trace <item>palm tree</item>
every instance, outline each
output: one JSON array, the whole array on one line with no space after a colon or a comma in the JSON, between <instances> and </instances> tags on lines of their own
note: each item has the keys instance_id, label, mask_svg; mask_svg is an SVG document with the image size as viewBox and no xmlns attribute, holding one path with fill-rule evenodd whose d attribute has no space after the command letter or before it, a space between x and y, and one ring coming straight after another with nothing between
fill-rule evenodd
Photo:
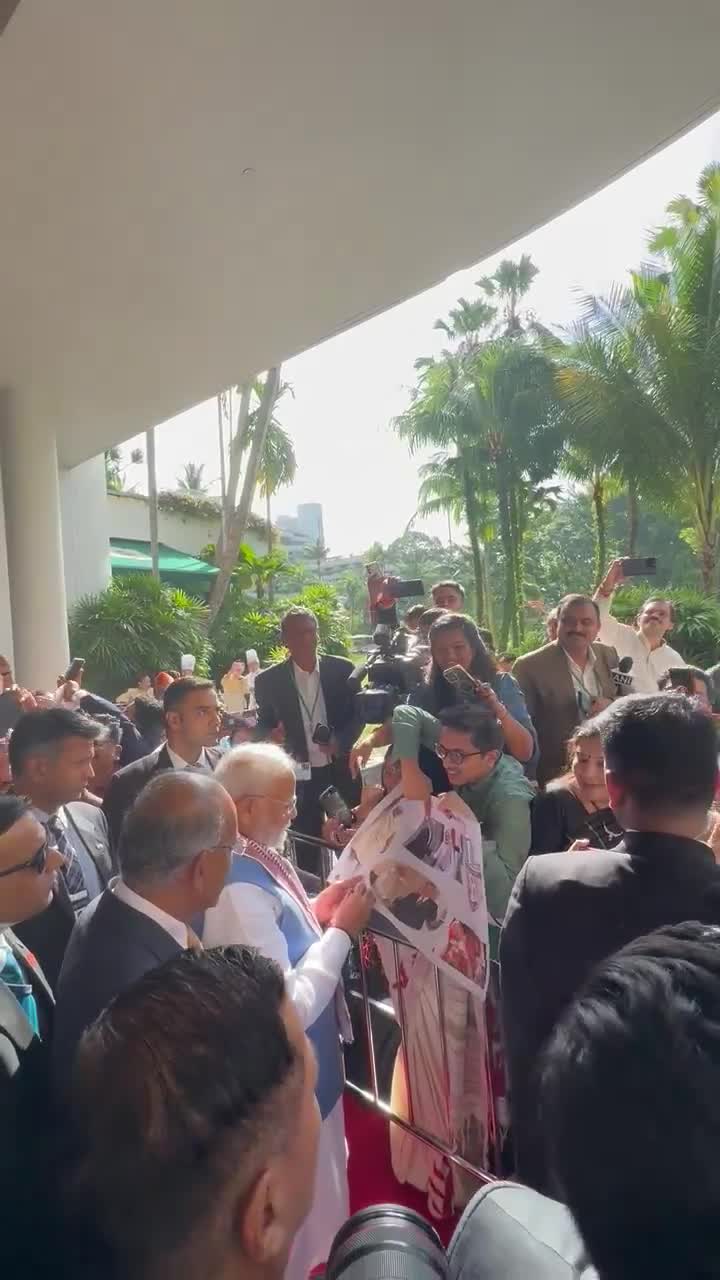
<instances>
[{"instance_id":1,"label":"palm tree","mask_svg":"<svg viewBox=\"0 0 720 1280\"><path fill-rule=\"evenodd\" d=\"M523 254L518 262L508 259L502 260L493 274L480 279L477 284L490 299L497 303L502 316L502 322L498 331L500 335L509 338L515 338L523 335L531 321L531 317L520 314L519 303L529 291L540 269L532 262L530 255Z\"/></svg>"},{"instance_id":2,"label":"palm tree","mask_svg":"<svg viewBox=\"0 0 720 1280\"><path fill-rule=\"evenodd\" d=\"M476 613L478 618L492 630L493 624L492 600L488 581L487 546L494 538L497 507L487 470L473 453L472 447L462 448L454 454L438 453L419 469L418 515L423 516L444 513L457 523L465 523L472 555Z\"/></svg>"},{"instance_id":3,"label":"palm tree","mask_svg":"<svg viewBox=\"0 0 720 1280\"><path fill-rule=\"evenodd\" d=\"M139 448L133 449L130 454L129 463L123 467L123 455L120 446L114 446L105 451L106 488L109 493L129 493L134 491L135 486L128 487L126 481L128 465L141 465L144 461L144 451Z\"/></svg>"},{"instance_id":4,"label":"palm tree","mask_svg":"<svg viewBox=\"0 0 720 1280\"><path fill-rule=\"evenodd\" d=\"M206 494L206 486L203 481L204 470L205 468L204 464L197 464L193 462L187 462L184 466L183 475L179 477L177 482L179 490L199 495Z\"/></svg>"},{"instance_id":5,"label":"palm tree","mask_svg":"<svg viewBox=\"0 0 720 1280\"><path fill-rule=\"evenodd\" d=\"M609 398L625 416L625 435L633 434L648 463L658 460L666 477L675 482L675 509L689 518L688 536L696 550L704 588L708 594L715 591L720 530L720 212L720 165L712 164L701 173L696 203L680 196L667 207L670 221L651 238L649 246L656 262L631 274L630 288L613 290L609 297L587 299L585 323L607 355L607 370L602 367L575 389L572 406L573 417L582 430L593 431Z\"/></svg>"},{"instance_id":6,"label":"palm tree","mask_svg":"<svg viewBox=\"0 0 720 1280\"><path fill-rule=\"evenodd\" d=\"M345 604L348 614L350 631L355 633L357 620L364 626L365 610L368 598L366 583L364 577L357 573L348 573L338 582L338 587Z\"/></svg>"},{"instance_id":7,"label":"palm tree","mask_svg":"<svg viewBox=\"0 0 720 1280\"><path fill-rule=\"evenodd\" d=\"M265 499L266 505L267 540L268 554L272 554L273 542L273 531L271 515L271 499L281 489L294 481L297 470L297 460L292 439L274 416L269 424L258 472L258 490Z\"/></svg>"},{"instance_id":8,"label":"palm tree","mask_svg":"<svg viewBox=\"0 0 720 1280\"><path fill-rule=\"evenodd\" d=\"M329 549L326 545L322 536L319 536L315 542L307 547L304 553L306 558L315 562L319 573L321 572L322 566L327 559L329 554Z\"/></svg>"}]
</instances>

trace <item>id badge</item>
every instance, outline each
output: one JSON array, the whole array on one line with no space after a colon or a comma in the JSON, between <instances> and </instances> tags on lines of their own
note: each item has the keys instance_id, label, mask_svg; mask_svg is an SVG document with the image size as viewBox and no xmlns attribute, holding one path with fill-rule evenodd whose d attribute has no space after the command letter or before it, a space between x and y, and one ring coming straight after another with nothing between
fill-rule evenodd
<instances>
[{"instance_id":1,"label":"id badge","mask_svg":"<svg viewBox=\"0 0 720 1280\"><path fill-rule=\"evenodd\" d=\"M297 782L306 782L311 780L311 767L308 761L295 761L294 766L295 777Z\"/></svg>"}]
</instances>

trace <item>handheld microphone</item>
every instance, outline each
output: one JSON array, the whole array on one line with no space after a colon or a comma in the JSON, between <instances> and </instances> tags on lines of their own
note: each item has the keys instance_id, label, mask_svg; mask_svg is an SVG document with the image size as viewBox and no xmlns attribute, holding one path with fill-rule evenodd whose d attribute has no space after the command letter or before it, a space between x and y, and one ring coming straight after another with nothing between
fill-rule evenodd
<instances>
[{"instance_id":1,"label":"handheld microphone","mask_svg":"<svg viewBox=\"0 0 720 1280\"><path fill-rule=\"evenodd\" d=\"M626 695L632 691L633 683L633 678L631 672L633 665L633 659L630 655L619 660L617 668L612 670L612 675L615 683L617 695L620 696Z\"/></svg>"}]
</instances>

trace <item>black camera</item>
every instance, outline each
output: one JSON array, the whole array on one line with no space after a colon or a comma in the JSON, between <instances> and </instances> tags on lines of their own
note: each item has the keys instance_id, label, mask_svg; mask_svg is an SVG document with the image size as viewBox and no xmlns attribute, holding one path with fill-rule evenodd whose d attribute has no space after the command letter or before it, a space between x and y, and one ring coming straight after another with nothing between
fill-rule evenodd
<instances>
[{"instance_id":1,"label":"black camera","mask_svg":"<svg viewBox=\"0 0 720 1280\"><path fill-rule=\"evenodd\" d=\"M332 733L330 727L323 723L319 723L314 726L312 737L312 742L317 745L322 746L326 746L330 744Z\"/></svg>"},{"instance_id":2,"label":"black camera","mask_svg":"<svg viewBox=\"0 0 720 1280\"><path fill-rule=\"evenodd\" d=\"M359 717L364 724L379 724L390 718L395 708L422 679L422 671L416 657L407 653L408 637L406 632L398 627L396 600L425 594L421 580L405 581L383 575L374 564L367 567L370 612L375 628L373 636L374 647L365 663L356 668L351 679L351 686L355 691L355 702ZM361 687L366 679L367 687Z\"/></svg>"}]
</instances>

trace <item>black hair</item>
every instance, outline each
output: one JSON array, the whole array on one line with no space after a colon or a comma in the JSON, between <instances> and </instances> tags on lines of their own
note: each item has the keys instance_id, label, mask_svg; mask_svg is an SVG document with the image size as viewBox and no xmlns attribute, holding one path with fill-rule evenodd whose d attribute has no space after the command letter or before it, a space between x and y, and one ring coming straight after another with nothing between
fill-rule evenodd
<instances>
[{"instance_id":1,"label":"black hair","mask_svg":"<svg viewBox=\"0 0 720 1280\"><path fill-rule=\"evenodd\" d=\"M303 606L296 605L289 607L282 617L280 624L280 629L281 637L285 636L287 625L295 619L302 618L312 620L317 630L318 622L316 614L308 608Z\"/></svg>"},{"instance_id":2,"label":"black hair","mask_svg":"<svg viewBox=\"0 0 720 1280\"><path fill-rule=\"evenodd\" d=\"M443 580L435 583L431 588L431 596L434 597L434 593L441 588L452 589L456 591L464 603L465 597L465 591L461 584L455 580Z\"/></svg>"},{"instance_id":3,"label":"black hair","mask_svg":"<svg viewBox=\"0 0 720 1280\"><path fill-rule=\"evenodd\" d=\"M720 1174L717 1157L720 1139L720 929L686 922L637 939L599 967L560 1019L542 1056L540 1084L542 1126L556 1189L572 1211L595 1266L604 1280L707 1280L720 1274Z\"/></svg>"},{"instance_id":4,"label":"black hair","mask_svg":"<svg viewBox=\"0 0 720 1280\"><path fill-rule=\"evenodd\" d=\"M217 1272L215 1223L228 1212L227 1185L250 1188L265 1159L288 1144L296 1121L304 1064L291 1045L282 1015L285 987L280 969L252 947L232 946L195 953L189 950L150 972L118 996L84 1035L75 1060L70 1110L74 1165L66 1182L69 1219L93 1222L120 1275L141 1275L148 1280L172 1275L177 1280Z\"/></svg>"},{"instance_id":5,"label":"black hair","mask_svg":"<svg viewBox=\"0 0 720 1280\"><path fill-rule=\"evenodd\" d=\"M669 598L658 595L650 595L643 603L639 611L641 613L652 603L658 602L668 606L671 622L674 624L676 620L675 608L673 602Z\"/></svg>"},{"instance_id":6,"label":"black hair","mask_svg":"<svg viewBox=\"0 0 720 1280\"><path fill-rule=\"evenodd\" d=\"M163 709L166 716L171 712L177 711L186 697L194 692L215 689L213 680L190 676L181 676L168 686L164 693L163 700Z\"/></svg>"},{"instance_id":7,"label":"black hair","mask_svg":"<svg viewBox=\"0 0 720 1280\"><path fill-rule=\"evenodd\" d=\"M600 620L600 612L598 603L591 597L581 594L567 594L559 603L556 610L558 623L561 620L563 615L568 608L577 605L590 605L594 610L599 622Z\"/></svg>"},{"instance_id":8,"label":"black hair","mask_svg":"<svg viewBox=\"0 0 720 1280\"><path fill-rule=\"evenodd\" d=\"M98 742L105 742L110 741L116 745L120 745L122 738L122 728L119 717L104 713L93 714L93 719L101 728L102 732L98 738Z\"/></svg>"},{"instance_id":9,"label":"black hair","mask_svg":"<svg viewBox=\"0 0 720 1280\"><path fill-rule=\"evenodd\" d=\"M486 683L491 683L497 673L497 666L494 658L485 646L477 626L471 617L465 614L444 612L432 625L429 634L429 642L432 650L433 640L445 631L460 630L474 653L469 668L469 674ZM433 658L428 675L428 684L433 686L435 707L438 711L458 703L458 691L447 682L442 672Z\"/></svg>"},{"instance_id":10,"label":"black hair","mask_svg":"<svg viewBox=\"0 0 720 1280\"><path fill-rule=\"evenodd\" d=\"M636 695L618 700L596 718L602 737L606 769L614 774L641 808L661 813L709 808L714 798L717 775L717 741L713 721L692 699L678 693L652 695Z\"/></svg>"},{"instance_id":11,"label":"black hair","mask_svg":"<svg viewBox=\"0 0 720 1280\"><path fill-rule=\"evenodd\" d=\"M487 628L478 627L478 633L489 653L494 654L495 648L495 641L491 630Z\"/></svg>"},{"instance_id":12,"label":"black hair","mask_svg":"<svg viewBox=\"0 0 720 1280\"><path fill-rule=\"evenodd\" d=\"M419 616L418 625L430 628L440 618L447 614L448 610L434 606L424 609Z\"/></svg>"},{"instance_id":13,"label":"black hair","mask_svg":"<svg viewBox=\"0 0 720 1280\"><path fill-rule=\"evenodd\" d=\"M11 794L2 794L0 798L0 836L5 834L29 812L29 806L25 799Z\"/></svg>"},{"instance_id":14,"label":"black hair","mask_svg":"<svg viewBox=\"0 0 720 1280\"><path fill-rule=\"evenodd\" d=\"M689 695L693 694L692 683L694 679L704 683L708 693L708 697L712 698L712 680L708 673L702 669L692 666L670 667L660 683L660 690L675 689L682 689Z\"/></svg>"},{"instance_id":15,"label":"black hair","mask_svg":"<svg viewBox=\"0 0 720 1280\"><path fill-rule=\"evenodd\" d=\"M94 741L102 735L104 728L82 712L57 706L46 710L35 710L24 713L17 722L9 741L8 753L11 770L15 777L21 774L30 756L36 754L46 754L54 751L70 738L78 738L88 741Z\"/></svg>"},{"instance_id":16,"label":"black hair","mask_svg":"<svg viewBox=\"0 0 720 1280\"><path fill-rule=\"evenodd\" d=\"M717 713L720 709L720 664L717 664L707 669L706 674L709 684L709 692L712 704L713 711Z\"/></svg>"},{"instance_id":17,"label":"black hair","mask_svg":"<svg viewBox=\"0 0 720 1280\"><path fill-rule=\"evenodd\" d=\"M439 719L441 726L463 733L469 734L474 747L484 753L492 751L503 752L504 738L502 727L494 714L483 706L471 703L462 703L455 706L446 708L439 713Z\"/></svg>"},{"instance_id":18,"label":"black hair","mask_svg":"<svg viewBox=\"0 0 720 1280\"><path fill-rule=\"evenodd\" d=\"M426 610L425 604L420 603L409 607L406 611L404 617L405 622L418 620Z\"/></svg>"},{"instance_id":19,"label":"black hair","mask_svg":"<svg viewBox=\"0 0 720 1280\"><path fill-rule=\"evenodd\" d=\"M159 700L137 696L133 703L135 723L139 733L144 737L155 732L162 732L164 728L164 706Z\"/></svg>"}]
</instances>

